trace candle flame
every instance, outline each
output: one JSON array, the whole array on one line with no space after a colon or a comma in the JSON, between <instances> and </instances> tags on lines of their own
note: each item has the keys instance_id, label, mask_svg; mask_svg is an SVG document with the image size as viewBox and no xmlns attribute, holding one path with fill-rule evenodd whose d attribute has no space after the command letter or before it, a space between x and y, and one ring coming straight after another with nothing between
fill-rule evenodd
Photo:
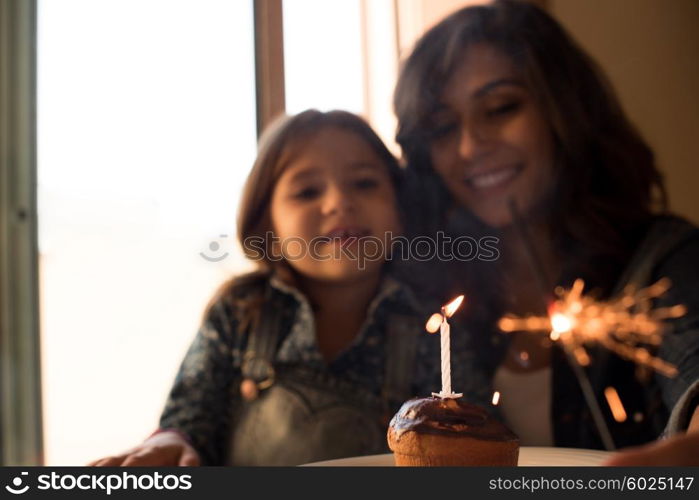
<instances>
[{"instance_id":1,"label":"candle flame","mask_svg":"<svg viewBox=\"0 0 699 500\"><path fill-rule=\"evenodd\" d=\"M442 315L440 313L436 313L431 316L426 324L426 330L430 333L435 333L439 331L441 323L442 323L443 319Z\"/></svg>"},{"instance_id":2,"label":"candle flame","mask_svg":"<svg viewBox=\"0 0 699 500\"><path fill-rule=\"evenodd\" d=\"M442 308L444 315L448 318L452 316L458 309L462 303L464 299L464 295L460 295Z\"/></svg>"},{"instance_id":3,"label":"candle flame","mask_svg":"<svg viewBox=\"0 0 699 500\"><path fill-rule=\"evenodd\" d=\"M624 422L627 418L627 414L622 403L618 394L615 388L610 386L605 389L604 393L608 404L612 412L615 421L620 422Z\"/></svg>"},{"instance_id":4,"label":"candle flame","mask_svg":"<svg viewBox=\"0 0 699 500\"><path fill-rule=\"evenodd\" d=\"M495 406L497 406L499 402L500 396L500 392L498 391L493 392L492 403Z\"/></svg>"}]
</instances>

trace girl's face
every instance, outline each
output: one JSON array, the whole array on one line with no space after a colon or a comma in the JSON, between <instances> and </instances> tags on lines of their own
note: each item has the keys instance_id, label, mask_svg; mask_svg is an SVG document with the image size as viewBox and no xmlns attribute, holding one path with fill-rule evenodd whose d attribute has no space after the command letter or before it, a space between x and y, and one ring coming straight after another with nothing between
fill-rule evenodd
<instances>
[{"instance_id":1,"label":"girl's face","mask_svg":"<svg viewBox=\"0 0 699 500\"><path fill-rule=\"evenodd\" d=\"M360 277L365 273L379 271L389 251L389 239L401 231L397 207L396 195L387 167L370 146L358 134L335 127L327 127L313 134L301 145L281 175L273 191L271 203L271 222L283 256L296 271L307 277L320 280L345 281Z\"/></svg>"},{"instance_id":2,"label":"girl's face","mask_svg":"<svg viewBox=\"0 0 699 500\"><path fill-rule=\"evenodd\" d=\"M456 201L471 211L485 223L494 227L504 227L512 223L508 200L513 198L521 212L527 213L541 201L553 186L553 152L551 132L539 106L507 57L490 45L476 45L467 50L460 64L447 82L441 97L440 108L433 114L430 153L433 166Z\"/></svg>"}]
</instances>

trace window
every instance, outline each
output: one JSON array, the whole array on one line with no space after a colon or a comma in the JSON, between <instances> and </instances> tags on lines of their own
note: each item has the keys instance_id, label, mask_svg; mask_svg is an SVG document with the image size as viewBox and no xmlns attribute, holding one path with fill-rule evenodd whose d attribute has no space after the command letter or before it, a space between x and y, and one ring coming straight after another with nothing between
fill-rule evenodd
<instances>
[{"instance_id":1,"label":"window","mask_svg":"<svg viewBox=\"0 0 699 500\"><path fill-rule=\"evenodd\" d=\"M252 2L213 0L186 1L180 0L45 0L38 3L38 183L45 448L46 465L77 465L134 445L153 430L179 363L196 330L206 302L222 280L245 267L235 241L235 215L240 188L255 156L255 82Z\"/></svg>"},{"instance_id":2,"label":"window","mask_svg":"<svg viewBox=\"0 0 699 500\"><path fill-rule=\"evenodd\" d=\"M398 71L397 18L396 3L392 0L283 0L286 109L291 114L310 108L323 110L343 109L362 115L374 128L387 145L398 154L398 149L393 140L396 125L392 110L392 96ZM414 1L412 7L418 6Z\"/></svg>"},{"instance_id":3,"label":"window","mask_svg":"<svg viewBox=\"0 0 699 500\"><path fill-rule=\"evenodd\" d=\"M365 109L364 88L364 66L363 62L361 0L284 0L283 13L286 109L289 114L297 113L308 108L315 108L325 111L332 109L342 109L356 113L363 113Z\"/></svg>"}]
</instances>

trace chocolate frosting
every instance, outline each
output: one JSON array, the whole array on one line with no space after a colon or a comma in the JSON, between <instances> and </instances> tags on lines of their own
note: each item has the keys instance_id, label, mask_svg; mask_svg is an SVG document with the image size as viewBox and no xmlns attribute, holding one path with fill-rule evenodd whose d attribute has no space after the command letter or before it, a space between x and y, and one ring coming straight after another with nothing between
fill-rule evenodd
<instances>
[{"instance_id":1,"label":"chocolate frosting","mask_svg":"<svg viewBox=\"0 0 699 500\"><path fill-rule=\"evenodd\" d=\"M410 431L443 435L463 435L485 440L502 441L518 440L517 436L501 423L490 417L486 411L481 407L454 399L435 397L427 398L414 398L405 402L390 422L390 428L396 432L398 438L404 433Z\"/></svg>"}]
</instances>

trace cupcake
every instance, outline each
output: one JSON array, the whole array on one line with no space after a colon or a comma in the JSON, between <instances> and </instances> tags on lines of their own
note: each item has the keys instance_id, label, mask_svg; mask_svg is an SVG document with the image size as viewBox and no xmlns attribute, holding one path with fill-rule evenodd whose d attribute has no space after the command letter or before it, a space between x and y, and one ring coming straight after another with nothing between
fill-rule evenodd
<instances>
[{"instance_id":1,"label":"cupcake","mask_svg":"<svg viewBox=\"0 0 699 500\"><path fill-rule=\"evenodd\" d=\"M519 438L505 426L494 419L481 407L449 398L431 397L429 398L415 398L405 402L390 422L387 436L389 448L393 451L397 466L517 466L519 451Z\"/></svg>"}]
</instances>

